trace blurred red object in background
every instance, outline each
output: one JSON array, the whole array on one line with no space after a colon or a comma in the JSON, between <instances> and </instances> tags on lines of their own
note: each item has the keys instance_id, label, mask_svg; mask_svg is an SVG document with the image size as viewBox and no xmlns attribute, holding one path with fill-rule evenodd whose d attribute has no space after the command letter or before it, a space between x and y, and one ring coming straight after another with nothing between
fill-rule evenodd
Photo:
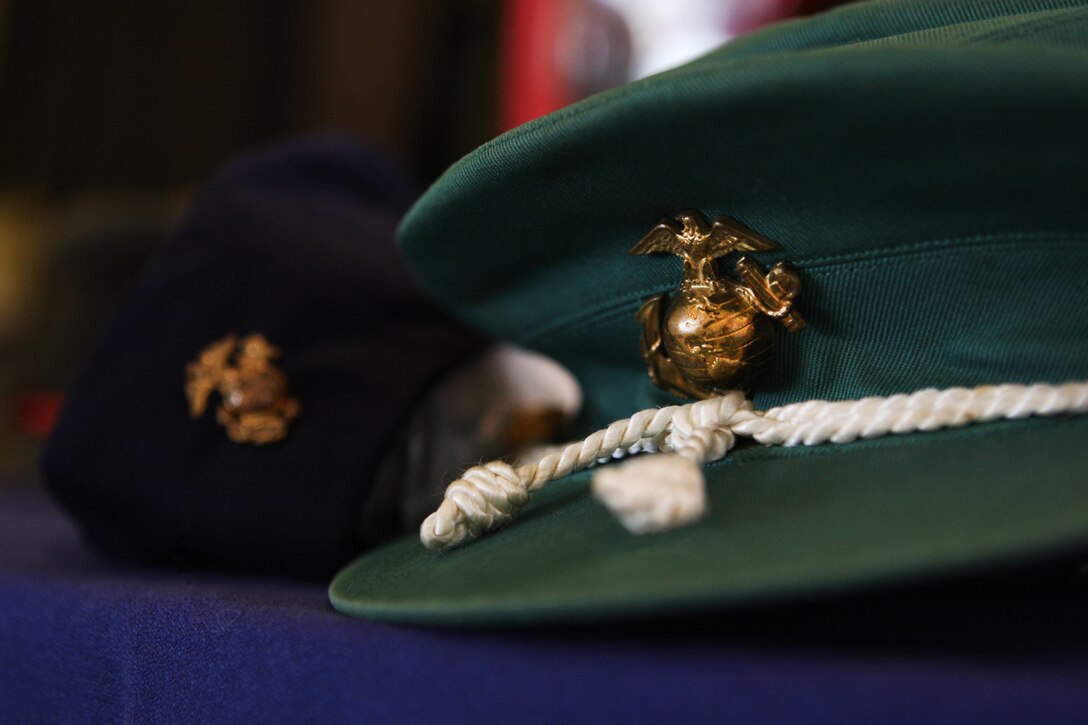
<instances>
[{"instance_id":1,"label":"blurred red object in background","mask_svg":"<svg viewBox=\"0 0 1088 725\"><path fill-rule=\"evenodd\" d=\"M838 0L679 0L663 3L657 0L506 0L504 5L499 130L507 130L600 91L679 65L707 52L730 39L773 22L818 11L843 2Z\"/></svg>"},{"instance_id":2,"label":"blurred red object in background","mask_svg":"<svg viewBox=\"0 0 1088 725\"><path fill-rule=\"evenodd\" d=\"M10 400L11 418L15 423L17 430L25 436L36 439L44 439L51 431L61 408L63 396L60 392L52 391L21 392L13 395Z\"/></svg>"}]
</instances>

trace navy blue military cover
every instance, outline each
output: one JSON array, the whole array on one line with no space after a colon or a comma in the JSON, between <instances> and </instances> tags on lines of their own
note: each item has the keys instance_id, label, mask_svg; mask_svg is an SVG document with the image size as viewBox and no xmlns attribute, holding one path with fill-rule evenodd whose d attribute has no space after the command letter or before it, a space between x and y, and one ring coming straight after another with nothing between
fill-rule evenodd
<instances>
[{"instance_id":1,"label":"navy blue military cover","mask_svg":"<svg viewBox=\"0 0 1088 725\"><path fill-rule=\"evenodd\" d=\"M394 227L416 196L412 186L392 163L349 140L321 138L244 158L215 177L198 195L189 214L120 303L71 389L40 463L46 484L101 549L124 557L309 576L327 576L359 550L396 532L396 511L360 530L357 519L383 455L414 406L439 376L481 347L482 339L448 317L419 292L393 244ZM283 352L278 360L302 409L283 441L261 446L231 442L211 411L191 420L184 391L186 366L205 346L229 334L260 333Z\"/></svg>"}]
</instances>

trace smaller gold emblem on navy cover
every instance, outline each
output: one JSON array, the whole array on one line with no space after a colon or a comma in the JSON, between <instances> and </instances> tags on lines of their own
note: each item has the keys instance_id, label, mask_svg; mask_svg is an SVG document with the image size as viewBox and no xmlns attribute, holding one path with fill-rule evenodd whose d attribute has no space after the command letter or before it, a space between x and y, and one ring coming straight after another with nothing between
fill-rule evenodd
<instances>
[{"instance_id":1,"label":"smaller gold emblem on navy cover","mask_svg":"<svg viewBox=\"0 0 1088 725\"><path fill-rule=\"evenodd\" d=\"M289 426L299 413L300 405L297 399L290 396L287 375L271 361L279 356L280 351L259 334L251 334L239 340L233 333L208 345L195 360L187 365L185 391L191 415L194 419L204 414L210 394L218 390L220 403L215 416L233 442L261 445L279 441L287 435Z\"/></svg>"},{"instance_id":2,"label":"smaller gold emblem on navy cover","mask_svg":"<svg viewBox=\"0 0 1088 725\"><path fill-rule=\"evenodd\" d=\"M781 261L765 272L755 260L743 255L734 262L735 277L721 271L719 259L735 252L758 252L776 249L778 244L728 217L719 217L711 226L699 211L685 211L658 224L628 252L633 255L667 252L681 257L684 275L678 290L670 296L662 293L644 302L636 316L643 329L640 347L653 383L672 393L701 399L727 390L743 388L772 364L776 347L776 321L792 333L803 329L806 323L792 305L800 289L800 278Z\"/></svg>"}]
</instances>

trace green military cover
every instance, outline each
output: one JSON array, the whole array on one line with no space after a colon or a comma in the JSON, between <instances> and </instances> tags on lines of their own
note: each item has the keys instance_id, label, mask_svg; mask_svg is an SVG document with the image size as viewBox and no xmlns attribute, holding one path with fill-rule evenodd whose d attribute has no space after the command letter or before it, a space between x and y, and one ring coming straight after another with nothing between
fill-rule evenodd
<instances>
[{"instance_id":1,"label":"green military cover","mask_svg":"<svg viewBox=\"0 0 1088 725\"><path fill-rule=\"evenodd\" d=\"M402 247L425 287L454 312L498 337L542 351L570 367L584 387L586 431L650 406L676 402L650 384L639 351L635 312L643 299L676 286L680 267L673 256L629 257L626 251L659 219L685 209L729 215L778 242L780 249L755 255L765 266L786 258L804 283L796 305L810 325L801 333L780 336L777 366L750 391L757 409L810 399L848 399L948 386L1088 380L1088 316L1083 314L1088 244L1088 3L1067 1L934 3L875 0L753 34L683 67L597 96L517 129L485 145L451 168L411 211L401 230ZM711 513L690 529L642 537L628 535L587 495L585 474L550 484L508 529L446 554L429 553L413 539L362 556L339 575L330 589L334 607L357 616L433 623L528 621L727 605L892 581L1070 551L1088 544L1088 427L1079 419L992 424L811 449L745 447L706 469Z\"/></svg>"}]
</instances>

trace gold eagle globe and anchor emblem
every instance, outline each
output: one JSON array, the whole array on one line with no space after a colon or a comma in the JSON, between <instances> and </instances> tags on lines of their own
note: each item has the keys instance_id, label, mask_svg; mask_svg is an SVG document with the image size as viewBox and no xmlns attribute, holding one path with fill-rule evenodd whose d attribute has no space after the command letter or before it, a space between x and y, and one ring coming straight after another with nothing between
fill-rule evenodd
<instances>
[{"instance_id":1,"label":"gold eagle globe and anchor emblem","mask_svg":"<svg viewBox=\"0 0 1088 725\"><path fill-rule=\"evenodd\" d=\"M247 335L240 340L232 333L212 343L202 350L197 359L187 365L185 390L191 419L204 414L210 394L218 390L220 402L215 419L224 427L229 438L236 443L267 444L282 440L287 434L289 425L301 411L299 401L288 394L288 380L286 374L271 361L281 353L260 334Z\"/></svg>"},{"instance_id":2,"label":"gold eagle globe and anchor emblem","mask_svg":"<svg viewBox=\"0 0 1088 725\"><path fill-rule=\"evenodd\" d=\"M731 389L744 388L773 362L776 345L775 321L792 333L804 329L805 321L791 306L800 289L800 277L780 261L766 273L753 259L741 255L734 263L736 278L721 271L718 259L734 252L758 252L776 249L779 245L729 217L719 217L711 226L699 211L683 211L673 219L665 218L628 252L633 255L667 252L681 257L684 275L678 290L670 296L662 293L645 301L635 316L643 328L640 346L651 379L658 386L674 394L702 399Z\"/></svg>"}]
</instances>

